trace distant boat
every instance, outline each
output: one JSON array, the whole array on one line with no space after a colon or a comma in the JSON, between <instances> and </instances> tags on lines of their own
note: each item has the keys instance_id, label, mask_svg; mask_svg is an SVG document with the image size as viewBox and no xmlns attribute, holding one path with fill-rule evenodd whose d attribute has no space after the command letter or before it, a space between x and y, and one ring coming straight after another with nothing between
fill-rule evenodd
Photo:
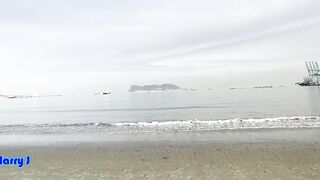
<instances>
[{"instance_id":1,"label":"distant boat","mask_svg":"<svg viewBox=\"0 0 320 180\"><path fill-rule=\"evenodd\" d=\"M106 95L111 94L111 92L103 92L102 95Z\"/></svg>"},{"instance_id":2,"label":"distant boat","mask_svg":"<svg viewBox=\"0 0 320 180\"><path fill-rule=\"evenodd\" d=\"M95 95L107 95L111 94L111 91L107 91L105 90L101 92L97 92L93 94Z\"/></svg>"}]
</instances>

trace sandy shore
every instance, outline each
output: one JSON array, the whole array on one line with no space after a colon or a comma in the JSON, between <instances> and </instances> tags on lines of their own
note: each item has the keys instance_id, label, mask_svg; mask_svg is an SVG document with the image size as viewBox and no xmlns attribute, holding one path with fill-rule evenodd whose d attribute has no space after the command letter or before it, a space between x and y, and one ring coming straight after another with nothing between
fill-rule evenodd
<instances>
[{"instance_id":1,"label":"sandy shore","mask_svg":"<svg viewBox=\"0 0 320 180\"><path fill-rule=\"evenodd\" d=\"M20 156L31 155L31 164L20 169L13 167L1 167L0 175L0 179L4 179L10 176L13 179L128 179L320 179L320 142L316 141L296 142L292 141L272 142L206 142L186 141L182 142L162 141L157 142L153 141L145 142L140 141L138 142L111 142L59 143L44 145L7 145L1 147L1 154L7 156Z\"/></svg>"}]
</instances>

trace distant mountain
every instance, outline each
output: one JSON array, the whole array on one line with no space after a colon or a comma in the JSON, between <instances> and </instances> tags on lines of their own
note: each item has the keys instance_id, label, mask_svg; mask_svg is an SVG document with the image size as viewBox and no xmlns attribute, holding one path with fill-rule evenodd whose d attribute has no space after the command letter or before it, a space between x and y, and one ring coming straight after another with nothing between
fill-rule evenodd
<instances>
[{"instance_id":1,"label":"distant mountain","mask_svg":"<svg viewBox=\"0 0 320 180\"><path fill-rule=\"evenodd\" d=\"M129 91L129 92L144 91L162 91L173 90L177 90L182 89L176 85L172 84L163 84L161 85L146 85L140 86L136 85L132 85Z\"/></svg>"}]
</instances>

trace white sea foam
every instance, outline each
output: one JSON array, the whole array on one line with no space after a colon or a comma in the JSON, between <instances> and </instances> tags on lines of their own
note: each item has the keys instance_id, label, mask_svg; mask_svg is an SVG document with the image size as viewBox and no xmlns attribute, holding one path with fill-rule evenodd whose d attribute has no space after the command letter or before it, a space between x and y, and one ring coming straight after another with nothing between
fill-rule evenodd
<instances>
[{"instance_id":1,"label":"white sea foam","mask_svg":"<svg viewBox=\"0 0 320 180\"><path fill-rule=\"evenodd\" d=\"M175 121L158 121L144 122L146 121L138 122L118 122L114 123L98 122L79 123L67 124L30 124L8 125L0 125L0 134L67 134L90 133L128 133L151 132L166 132L189 131L208 131L221 130L244 129L273 128L315 128L320 127L320 116L297 116L295 117L284 117L262 118L240 118L220 120L187 120L183 121L179 120Z\"/></svg>"},{"instance_id":2,"label":"white sea foam","mask_svg":"<svg viewBox=\"0 0 320 180\"><path fill-rule=\"evenodd\" d=\"M126 122L120 123L115 123L111 125L115 126L122 128L125 127L129 127L132 129L140 129L161 131L174 130L188 130L192 131L211 130L239 129L264 128L292 128L315 127L320 127L320 116L303 116L301 117L282 117L270 118L244 119L240 118L223 120L209 120L205 121L199 120L175 121L166 121L160 122L156 121L150 122L142 122L130 123Z\"/></svg>"}]
</instances>

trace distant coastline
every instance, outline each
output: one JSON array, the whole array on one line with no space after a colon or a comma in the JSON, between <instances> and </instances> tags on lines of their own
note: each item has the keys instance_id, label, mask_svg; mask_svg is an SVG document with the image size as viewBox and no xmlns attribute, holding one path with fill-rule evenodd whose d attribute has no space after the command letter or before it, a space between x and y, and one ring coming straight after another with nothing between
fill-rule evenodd
<instances>
[{"instance_id":1,"label":"distant coastline","mask_svg":"<svg viewBox=\"0 0 320 180\"><path fill-rule=\"evenodd\" d=\"M0 95L0 98L12 99L21 98L31 98L46 97L50 97L63 96L61 95Z\"/></svg>"}]
</instances>

